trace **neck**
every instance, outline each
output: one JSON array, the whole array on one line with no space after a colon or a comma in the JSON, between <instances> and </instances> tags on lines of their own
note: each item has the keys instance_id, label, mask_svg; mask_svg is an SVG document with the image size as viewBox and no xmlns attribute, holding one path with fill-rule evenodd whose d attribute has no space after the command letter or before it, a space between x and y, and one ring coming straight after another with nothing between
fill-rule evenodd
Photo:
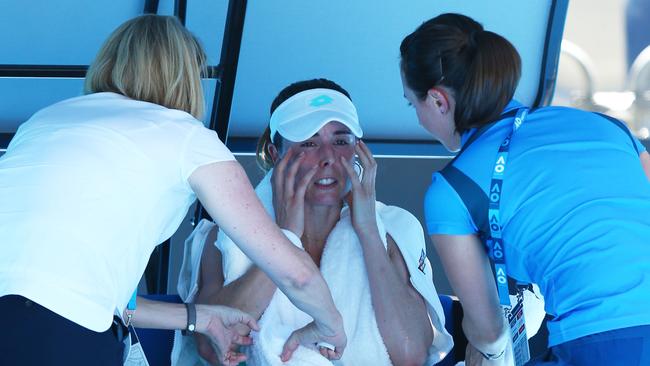
<instances>
[{"instance_id":1,"label":"neck","mask_svg":"<svg viewBox=\"0 0 650 366\"><path fill-rule=\"evenodd\" d=\"M461 135L457 132L453 132L450 138L449 146L447 146L447 149L452 152L458 152L461 148Z\"/></svg>"},{"instance_id":2,"label":"neck","mask_svg":"<svg viewBox=\"0 0 650 366\"><path fill-rule=\"evenodd\" d=\"M331 206L317 205L313 206L305 205L305 223L303 235L301 239L304 248L310 255L316 264L320 266L320 260L327 238L340 218L340 213L342 206L342 201L340 205Z\"/></svg>"}]
</instances>

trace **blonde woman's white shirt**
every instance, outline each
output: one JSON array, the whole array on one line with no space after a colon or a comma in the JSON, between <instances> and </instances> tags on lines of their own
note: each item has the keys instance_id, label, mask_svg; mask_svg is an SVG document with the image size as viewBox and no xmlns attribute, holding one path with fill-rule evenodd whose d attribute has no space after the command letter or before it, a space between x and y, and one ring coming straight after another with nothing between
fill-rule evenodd
<instances>
[{"instance_id":1,"label":"blonde woman's white shirt","mask_svg":"<svg viewBox=\"0 0 650 366\"><path fill-rule=\"evenodd\" d=\"M216 135L188 113L145 102L133 100L115 93L97 93L63 101L39 111L20 127L0 162L0 295L17 294L28 298L78 324L94 331L104 331L109 328L115 310L122 312L139 281L154 247L171 236L180 224L196 197L187 180L197 167L215 162L234 160L233 156Z\"/></svg>"}]
</instances>

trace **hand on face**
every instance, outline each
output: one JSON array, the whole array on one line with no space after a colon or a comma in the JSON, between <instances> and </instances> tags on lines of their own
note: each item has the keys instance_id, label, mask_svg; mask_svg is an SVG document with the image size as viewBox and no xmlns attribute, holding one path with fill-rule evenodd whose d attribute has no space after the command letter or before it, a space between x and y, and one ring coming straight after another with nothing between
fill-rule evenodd
<instances>
[{"instance_id":1,"label":"hand on face","mask_svg":"<svg viewBox=\"0 0 650 366\"><path fill-rule=\"evenodd\" d=\"M360 140L355 147L355 152L357 153L359 161L363 169L363 177L360 179L351 164L342 157L340 161L346 172L351 183L352 189L346 197L347 202L350 207L353 226L358 231L373 227L370 225L376 225L375 207L376 197L375 185L377 169L377 164L371 152L366 144Z\"/></svg>"},{"instance_id":2,"label":"hand on face","mask_svg":"<svg viewBox=\"0 0 650 366\"><path fill-rule=\"evenodd\" d=\"M307 187L317 170L318 166L313 167L296 183L296 175L301 162L304 157L304 153L300 153L296 155L296 149L292 147L288 151L285 156L280 159L279 163L275 166L271 180L273 189L273 204L277 223L281 228L289 230L301 237L304 230L304 200Z\"/></svg>"}]
</instances>

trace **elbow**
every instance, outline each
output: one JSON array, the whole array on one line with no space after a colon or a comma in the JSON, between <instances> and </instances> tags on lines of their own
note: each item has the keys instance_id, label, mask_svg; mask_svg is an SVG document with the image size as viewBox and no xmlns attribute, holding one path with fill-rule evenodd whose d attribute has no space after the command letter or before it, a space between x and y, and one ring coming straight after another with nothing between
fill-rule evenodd
<instances>
[{"instance_id":1,"label":"elbow","mask_svg":"<svg viewBox=\"0 0 650 366\"><path fill-rule=\"evenodd\" d=\"M424 366L428 358L426 352L417 352L419 353L401 355L403 357L391 357L391 361L394 365L399 366Z\"/></svg>"},{"instance_id":2,"label":"elbow","mask_svg":"<svg viewBox=\"0 0 650 366\"><path fill-rule=\"evenodd\" d=\"M313 283L322 278L320 272L311 259L306 253L302 252L300 255L300 261L289 275L287 282L288 286L297 290L303 290L312 286Z\"/></svg>"},{"instance_id":3,"label":"elbow","mask_svg":"<svg viewBox=\"0 0 650 366\"><path fill-rule=\"evenodd\" d=\"M428 359L428 348L431 343L427 344L420 342L416 344L412 341L408 341L401 343L400 347L393 352L389 352L389 354L392 364L399 366L421 366L425 364Z\"/></svg>"}]
</instances>

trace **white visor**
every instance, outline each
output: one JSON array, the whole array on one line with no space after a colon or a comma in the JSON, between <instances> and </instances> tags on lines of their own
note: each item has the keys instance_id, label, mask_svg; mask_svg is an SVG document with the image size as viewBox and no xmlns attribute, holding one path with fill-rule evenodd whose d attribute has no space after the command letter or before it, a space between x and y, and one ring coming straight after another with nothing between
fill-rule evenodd
<instances>
[{"instance_id":1,"label":"white visor","mask_svg":"<svg viewBox=\"0 0 650 366\"><path fill-rule=\"evenodd\" d=\"M356 137L361 138L363 133L359 123L356 109L350 99L340 92L330 89L319 88L307 90L294 95L282 103L272 114L270 120L271 141L277 132L285 139L295 142L307 140L315 134L326 124L335 121L346 125Z\"/></svg>"}]
</instances>

